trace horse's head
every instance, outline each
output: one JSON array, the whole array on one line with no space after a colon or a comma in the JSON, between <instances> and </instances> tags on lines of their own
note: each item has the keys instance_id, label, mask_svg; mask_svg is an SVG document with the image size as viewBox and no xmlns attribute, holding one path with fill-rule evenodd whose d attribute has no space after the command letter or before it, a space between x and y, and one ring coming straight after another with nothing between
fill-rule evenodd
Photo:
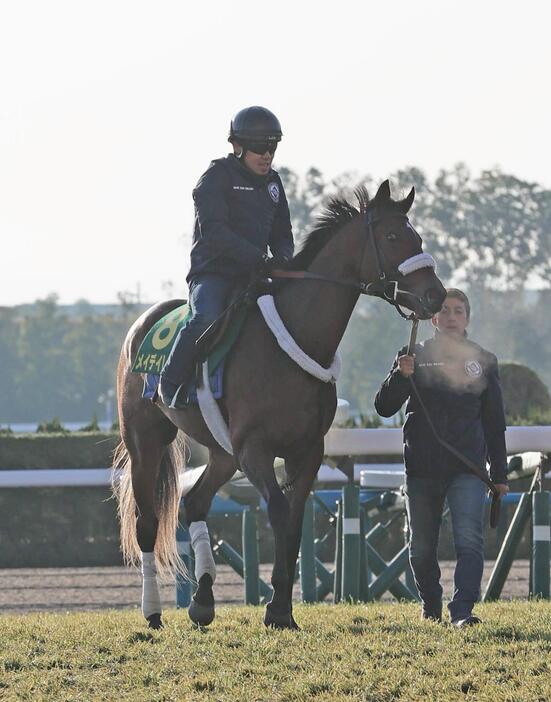
<instances>
[{"instance_id":1,"label":"horse's head","mask_svg":"<svg viewBox=\"0 0 551 702\"><path fill-rule=\"evenodd\" d=\"M369 200L359 192L361 211L365 218L366 238L360 266L360 277L364 284L364 292L381 297L398 307L406 307L421 319L427 319L440 310L446 295L445 289L435 273L435 263L431 256L423 252L421 238L409 221L407 214L414 200L415 192L413 187L405 199L395 202L391 197L390 188L388 180L382 183L373 199Z\"/></svg>"}]
</instances>

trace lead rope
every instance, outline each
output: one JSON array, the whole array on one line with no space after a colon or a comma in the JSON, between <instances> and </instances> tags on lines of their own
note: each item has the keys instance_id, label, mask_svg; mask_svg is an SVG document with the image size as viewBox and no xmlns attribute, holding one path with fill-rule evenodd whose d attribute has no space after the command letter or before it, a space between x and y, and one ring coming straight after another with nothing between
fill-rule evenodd
<instances>
[{"instance_id":1,"label":"lead rope","mask_svg":"<svg viewBox=\"0 0 551 702\"><path fill-rule=\"evenodd\" d=\"M427 421L432 432L438 443L459 460L487 485L492 495L492 499L490 513L490 527L495 529L499 520L500 508L500 492L485 471L439 436L431 418L415 383L412 374L409 378L410 383L417 400L425 415ZM413 356L416 341L419 319L415 317L412 321L412 326L407 351L408 356Z\"/></svg>"}]
</instances>

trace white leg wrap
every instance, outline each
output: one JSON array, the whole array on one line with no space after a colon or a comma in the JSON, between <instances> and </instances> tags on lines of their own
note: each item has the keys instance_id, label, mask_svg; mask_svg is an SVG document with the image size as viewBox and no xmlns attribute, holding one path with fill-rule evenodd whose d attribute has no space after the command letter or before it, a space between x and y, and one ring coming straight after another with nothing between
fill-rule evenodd
<instances>
[{"instance_id":1,"label":"white leg wrap","mask_svg":"<svg viewBox=\"0 0 551 702\"><path fill-rule=\"evenodd\" d=\"M162 609L160 595L157 580L157 572L155 564L155 557L153 552L142 552L142 575L143 579L142 590L142 613L146 619L153 614L162 614Z\"/></svg>"},{"instance_id":2,"label":"white leg wrap","mask_svg":"<svg viewBox=\"0 0 551 702\"><path fill-rule=\"evenodd\" d=\"M191 542L195 558L195 578L198 583L201 577L207 572L211 577L214 583L216 576L216 568L212 552L207 525L205 521L197 521L191 523L189 527Z\"/></svg>"}]
</instances>

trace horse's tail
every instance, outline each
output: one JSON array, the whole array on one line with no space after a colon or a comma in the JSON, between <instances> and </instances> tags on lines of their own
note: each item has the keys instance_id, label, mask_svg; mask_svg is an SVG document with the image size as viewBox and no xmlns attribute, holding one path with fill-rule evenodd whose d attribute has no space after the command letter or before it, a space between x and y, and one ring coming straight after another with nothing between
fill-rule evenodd
<instances>
[{"instance_id":1,"label":"horse's tail","mask_svg":"<svg viewBox=\"0 0 551 702\"><path fill-rule=\"evenodd\" d=\"M178 573L189 579L188 571L177 549L176 534L180 501L179 466L185 465L186 451L184 435L178 432L176 439L167 447L162 456L158 474L155 498L155 511L158 521L157 537L155 543L155 558L159 575L163 578L172 578ZM113 459L112 488L118 503L121 548L125 564L141 566L141 552L137 539L137 506L132 486L131 465L131 456L122 440L115 449Z\"/></svg>"}]
</instances>

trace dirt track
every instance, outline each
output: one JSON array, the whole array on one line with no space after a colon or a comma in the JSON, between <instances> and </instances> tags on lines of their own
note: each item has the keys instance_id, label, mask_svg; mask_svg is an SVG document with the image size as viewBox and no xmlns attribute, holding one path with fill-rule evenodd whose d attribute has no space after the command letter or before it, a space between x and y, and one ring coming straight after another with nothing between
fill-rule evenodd
<instances>
[{"instance_id":1,"label":"dirt track","mask_svg":"<svg viewBox=\"0 0 551 702\"><path fill-rule=\"evenodd\" d=\"M141 580L137 571L116 567L103 568L24 569L0 570L0 613L22 613L34 611L67 611L138 607L141 599ZM221 604L238 604L243 602L243 581L227 566L219 566L215 590L216 601ZM526 598L528 591L528 580L529 574L528 561L515 561L503 592L503 598ZM442 562L442 581L446 596L451 595L453 576L453 562ZM175 585L163 585L161 595L166 608L175 605ZM262 565L261 576L268 583L271 566ZM494 564L489 561L486 565L483 583L483 588ZM295 587L295 597L300 596L298 583Z\"/></svg>"}]
</instances>

